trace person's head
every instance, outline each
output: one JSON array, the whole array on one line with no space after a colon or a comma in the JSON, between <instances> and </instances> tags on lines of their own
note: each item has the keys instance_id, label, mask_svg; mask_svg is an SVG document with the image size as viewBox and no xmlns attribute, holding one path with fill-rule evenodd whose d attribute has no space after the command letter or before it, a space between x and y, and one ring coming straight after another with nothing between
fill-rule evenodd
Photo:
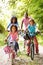
<instances>
[{"instance_id":1,"label":"person's head","mask_svg":"<svg viewBox=\"0 0 43 65\"><path fill-rule=\"evenodd\" d=\"M16 25L12 25L10 29L10 31L14 33L15 32L17 31L17 26Z\"/></svg>"},{"instance_id":2,"label":"person's head","mask_svg":"<svg viewBox=\"0 0 43 65\"><path fill-rule=\"evenodd\" d=\"M11 19L11 23L17 23L17 17L13 16Z\"/></svg>"},{"instance_id":3,"label":"person's head","mask_svg":"<svg viewBox=\"0 0 43 65\"><path fill-rule=\"evenodd\" d=\"M28 18L28 12L25 12L24 16L25 14L25 18Z\"/></svg>"},{"instance_id":4,"label":"person's head","mask_svg":"<svg viewBox=\"0 0 43 65\"><path fill-rule=\"evenodd\" d=\"M35 22L32 18L30 21L30 25L34 25L35 23Z\"/></svg>"}]
</instances>

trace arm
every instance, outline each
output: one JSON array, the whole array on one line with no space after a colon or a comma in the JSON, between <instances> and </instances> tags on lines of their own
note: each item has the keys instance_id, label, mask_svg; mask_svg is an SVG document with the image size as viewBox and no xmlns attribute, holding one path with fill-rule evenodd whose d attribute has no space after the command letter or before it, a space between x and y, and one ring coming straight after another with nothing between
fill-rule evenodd
<instances>
[{"instance_id":1,"label":"arm","mask_svg":"<svg viewBox=\"0 0 43 65\"><path fill-rule=\"evenodd\" d=\"M7 27L7 31L9 31L11 23L9 23L9 25Z\"/></svg>"},{"instance_id":2,"label":"arm","mask_svg":"<svg viewBox=\"0 0 43 65\"><path fill-rule=\"evenodd\" d=\"M7 26L7 30L11 24L10 22L9 25Z\"/></svg>"},{"instance_id":3,"label":"arm","mask_svg":"<svg viewBox=\"0 0 43 65\"><path fill-rule=\"evenodd\" d=\"M19 39L19 38L18 36L16 39L17 43Z\"/></svg>"},{"instance_id":4,"label":"arm","mask_svg":"<svg viewBox=\"0 0 43 65\"><path fill-rule=\"evenodd\" d=\"M20 40L19 39L19 36L17 32L17 36L16 41Z\"/></svg>"},{"instance_id":5,"label":"arm","mask_svg":"<svg viewBox=\"0 0 43 65\"><path fill-rule=\"evenodd\" d=\"M30 24L28 24L28 27L27 25L26 30L29 30Z\"/></svg>"},{"instance_id":6,"label":"arm","mask_svg":"<svg viewBox=\"0 0 43 65\"><path fill-rule=\"evenodd\" d=\"M40 33L40 32L37 27L35 23L34 25L35 29L35 33L37 34Z\"/></svg>"},{"instance_id":7,"label":"arm","mask_svg":"<svg viewBox=\"0 0 43 65\"><path fill-rule=\"evenodd\" d=\"M17 26L19 30L20 28L20 27L17 21Z\"/></svg>"},{"instance_id":8,"label":"arm","mask_svg":"<svg viewBox=\"0 0 43 65\"><path fill-rule=\"evenodd\" d=\"M23 20L21 24L21 30L23 26Z\"/></svg>"},{"instance_id":9,"label":"arm","mask_svg":"<svg viewBox=\"0 0 43 65\"><path fill-rule=\"evenodd\" d=\"M8 37L10 36L10 31L9 33L5 39L4 41L7 42Z\"/></svg>"}]
</instances>

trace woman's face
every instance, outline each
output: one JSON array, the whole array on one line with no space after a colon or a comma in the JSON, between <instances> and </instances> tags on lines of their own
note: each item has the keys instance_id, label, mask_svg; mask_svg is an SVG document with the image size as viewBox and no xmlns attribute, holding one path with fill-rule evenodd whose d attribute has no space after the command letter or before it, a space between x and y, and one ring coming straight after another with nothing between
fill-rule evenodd
<instances>
[{"instance_id":1,"label":"woman's face","mask_svg":"<svg viewBox=\"0 0 43 65\"><path fill-rule=\"evenodd\" d=\"M13 25L12 30L13 34L16 30L16 29Z\"/></svg>"},{"instance_id":2,"label":"woman's face","mask_svg":"<svg viewBox=\"0 0 43 65\"><path fill-rule=\"evenodd\" d=\"M15 21L15 19L13 19L13 24Z\"/></svg>"}]
</instances>

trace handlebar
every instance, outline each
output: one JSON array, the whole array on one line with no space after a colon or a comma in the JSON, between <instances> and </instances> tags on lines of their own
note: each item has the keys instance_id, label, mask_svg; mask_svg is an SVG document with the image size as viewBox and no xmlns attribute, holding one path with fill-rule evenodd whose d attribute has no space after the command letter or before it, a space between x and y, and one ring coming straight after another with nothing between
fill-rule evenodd
<instances>
[{"instance_id":1,"label":"handlebar","mask_svg":"<svg viewBox=\"0 0 43 65\"><path fill-rule=\"evenodd\" d=\"M18 30L18 31L21 35L21 33L27 34L31 34L30 33L27 29L26 31L22 30ZM38 31L33 33L36 35L39 35L37 34L43 35L43 32Z\"/></svg>"}]
</instances>

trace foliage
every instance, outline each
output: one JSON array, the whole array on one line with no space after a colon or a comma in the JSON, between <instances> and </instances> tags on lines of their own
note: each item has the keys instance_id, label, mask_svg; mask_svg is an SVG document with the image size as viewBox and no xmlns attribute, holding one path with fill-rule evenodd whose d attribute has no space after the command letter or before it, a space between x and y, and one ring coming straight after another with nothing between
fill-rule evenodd
<instances>
[{"instance_id":1,"label":"foliage","mask_svg":"<svg viewBox=\"0 0 43 65\"><path fill-rule=\"evenodd\" d=\"M38 25L38 28L42 30L43 30L43 0L1 0L0 3L0 15L1 21L3 18L4 26L6 26L6 21L9 21L10 18L12 18L10 17L15 15L19 18L23 17L24 13L24 12L28 11L30 17L31 15L32 19L33 17L35 21ZM2 4L2 5L1 6L1 4Z\"/></svg>"},{"instance_id":2,"label":"foliage","mask_svg":"<svg viewBox=\"0 0 43 65\"><path fill-rule=\"evenodd\" d=\"M24 12L27 11L28 11L29 15L33 17L31 18L34 18L37 24L38 22L39 26L39 29L43 29L43 23L42 25L43 21L43 0L10 0L9 3L9 5L12 7L13 7L13 14L17 13L16 14L18 18L19 17L23 16ZM12 5L10 5L11 4L12 2ZM11 1L11 2L10 3L10 1Z\"/></svg>"},{"instance_id":3,"label":"foliage","mask_svg":"<svg viewBox=\"0 0 43 65\"><path fill-rule=\"evenodd\" d=\"M0 33L3 33L5 30L4 25L3 27L0 23Z\"/></svg>"}]
</instances>

